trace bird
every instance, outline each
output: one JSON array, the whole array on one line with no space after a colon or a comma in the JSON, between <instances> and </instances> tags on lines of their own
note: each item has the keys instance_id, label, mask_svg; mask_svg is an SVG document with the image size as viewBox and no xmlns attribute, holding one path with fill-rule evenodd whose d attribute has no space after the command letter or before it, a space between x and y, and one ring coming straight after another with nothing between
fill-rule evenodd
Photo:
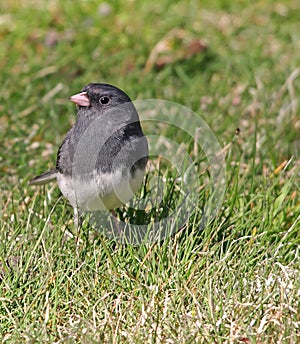
<instances>
[{"instance_id":1,"label":"bird","mask_svg":"<svg viewBox=\"0 0 300 344\"><path fill-rule=\"evenodd\" d=\"M130 200L138 190L143 182L148 158L148 144L147 139L143 132L137 111L129 96L122 90L112 85L103 83L89 83L77 94L68 98L77 105L77 118L75 123L67 133L58 150L55 168L41 174L30 180L29 185L42 185L56 179L63 196L68 200L74 210L74 225L79 226L79 217L82 211L112 210L121 206Z\"/></svg>"}]
</instances>

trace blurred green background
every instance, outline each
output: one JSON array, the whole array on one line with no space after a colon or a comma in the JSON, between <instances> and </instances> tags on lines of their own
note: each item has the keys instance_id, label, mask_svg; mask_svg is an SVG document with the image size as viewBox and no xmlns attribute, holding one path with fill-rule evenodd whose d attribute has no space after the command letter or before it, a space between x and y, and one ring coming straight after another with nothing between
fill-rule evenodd
<instances>
[{"instance_id":1,"label":"blurred green background","mask_svg":"<svg viewBox=\"0 0 300 344\"><path fill-rule=\"evenodd\" d=\"M299 114L300 66L300 4L298 0L230 1L222 0L200 1L99 1L9 0L0 3L0 138L1 218L1 309L0 322L3 342L63 342L155 342L159 343L230 342L283 342L296 343L299 337L299 178L300 118ZM67 100L89 82L106 82L122 88L132 99L166 99L186 106L199 114L208 124L224 147L232 141L237 127L241 132L226 152L228 187L221 213L203 235L198 233L151 248L116 247L107 242L109 253L98 240L91 238L83 256L76 257L74 245L62 239L72 214L54 202L60 194L54 186L38 191L27 186L28 179L54 165L58 145L75 119L74 105ZM194 222L189 230L198 230Z\"/></svg>"}]
</instances>

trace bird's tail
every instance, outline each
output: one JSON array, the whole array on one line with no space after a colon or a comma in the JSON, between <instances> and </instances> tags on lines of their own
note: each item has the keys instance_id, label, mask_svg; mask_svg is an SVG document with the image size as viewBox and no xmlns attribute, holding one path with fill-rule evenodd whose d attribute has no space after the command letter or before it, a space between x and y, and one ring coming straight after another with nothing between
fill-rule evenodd
<instances>
[{"instance_id":1,"label":"bird's tail","mask_svg":"<svg viewBox=\"0 0 300 344\"><path fill-rule=\"evenodd\" d=\"M43 185L56 178L57 174L57 172L54 168L53 170L48 171L36 177L29 181L29 185Z\"/></svg>"}]
</instances>

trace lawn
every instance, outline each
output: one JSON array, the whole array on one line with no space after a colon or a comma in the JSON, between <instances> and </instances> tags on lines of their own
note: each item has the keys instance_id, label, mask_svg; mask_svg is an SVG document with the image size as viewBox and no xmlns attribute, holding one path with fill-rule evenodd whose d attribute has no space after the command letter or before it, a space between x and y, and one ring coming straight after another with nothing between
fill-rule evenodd
<instances>
[{"instance_id":1,"label":"lawn","mask_svg":"<svg viewBox=\"0 0 300 344\"><path fill-rule=\"evenodd\" d=\"M0 339L4 343L300 343L300 112L299 107L300 77L300 4L298 0L222 1L126 1L100 2L93 0L72 1L12 0L0 3L0 175L1 179L0 220ZM28 180L54 166L58 147L67 131L75 120L75 106L67 99L90 82L104 82L119 86L134 100L166 100L192 112L195 120L188 122L196 132L192 136L179 130L184 121L178 116L172 126L144 121L145 131L164 142L176 142L189 153L199 187L192 189L193 201L186 213L184 224L175 221L173 233L158 241L125 244L93 229L87 221L78 235L74 227L72 209L61 195L55 183L40 187L28 186ZM180 196L179 177L170 163L159 157L161 145L154 146L144 185L135 200L155 201L155 179L163 181L161 206L141 212L125 206L117 211L119 219L129 222L150 224L176 211ZM209 153L201 145L207 137L197 136L197 117L203 121L217 144ZM212 172L215 167L210 152L221 165L221 178ZM215 198L216 180L222 189ZM208 216L203 216L203 209L212 210Z\"/></svg>"}]
</instances>

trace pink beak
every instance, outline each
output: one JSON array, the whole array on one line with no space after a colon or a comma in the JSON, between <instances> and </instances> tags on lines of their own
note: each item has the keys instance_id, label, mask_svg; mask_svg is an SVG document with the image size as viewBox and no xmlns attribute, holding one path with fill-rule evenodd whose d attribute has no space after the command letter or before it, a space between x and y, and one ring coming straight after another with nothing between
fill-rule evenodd
<instances>
[{"instance_id":1,"label":"pink beak","mask_svg":"<svg viewBox=\"0 0 300 344\"><path fill-rule=\"evenodd\" d=\"M90 106L90 101L87 95L87 92L82 92L78 94L76 94L74 95L69 98L71 101L80 106L86 107Z\"/></svg>"}]
</instances>

